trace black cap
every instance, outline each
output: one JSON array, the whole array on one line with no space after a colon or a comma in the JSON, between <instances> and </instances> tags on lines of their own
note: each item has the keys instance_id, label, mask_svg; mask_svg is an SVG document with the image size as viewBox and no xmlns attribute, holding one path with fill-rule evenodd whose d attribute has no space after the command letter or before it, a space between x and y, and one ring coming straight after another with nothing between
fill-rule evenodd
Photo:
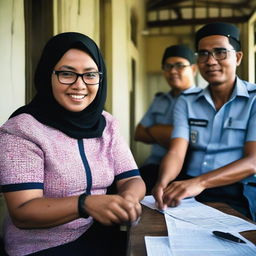
<instances>
[{"instance_id":1,"label":"black cap","mask_svg":"<svg viewBox=\"0 0 256 256\"><path fill-rule=\"evenodd\" d=\"M163 66L167 58L172 57L181 57L186 59L191 63L189 64L194 64L195 62L194 52L188 47L185 45L174 45L166 48L162 58L162 66Z\"/></svg>"},{"instance_id":2,"label":"black cap","mask_svg":"<svg viewBox=\"0 0 256 256\"><path fill-rule=\"evenodd\" d=\"M240 48L240 40L239 38L240 34L239 29L234 25L229 23L217 22L213 22L215 23L211 23L207 24L200 29L196 32L196 39L195 41L196 45L196 49L198 48L198 44L201 39L208 36L215 35L220 35L225 36L234 40L239 46Z\"/></svg>"}]
</instances>

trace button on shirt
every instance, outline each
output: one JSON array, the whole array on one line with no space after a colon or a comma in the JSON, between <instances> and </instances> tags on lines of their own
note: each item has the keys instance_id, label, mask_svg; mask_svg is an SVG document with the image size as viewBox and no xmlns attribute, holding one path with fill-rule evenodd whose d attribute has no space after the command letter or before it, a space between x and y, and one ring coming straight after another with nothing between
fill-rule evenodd
<instances>
[{"instance_id":1,"label":"button on shirt","mask_svg":"<svg viewBox=\"0 0 256 256\"><path fill-rule=\"evenodd\" d=\"M203 89L196 88L189 92L185 92L178 99L174 109L174 129L172 134L172 138L183 138L189 141L190 147L190 157L187 166L187 174L193 176L197 176L228 164L243 157L243 153L244 143L248 141L256 141L256 89L256 85L237 79L233 92L229 101L227 102L217 111L211 98L209 88Z\"/></svg>"}]
</instances>

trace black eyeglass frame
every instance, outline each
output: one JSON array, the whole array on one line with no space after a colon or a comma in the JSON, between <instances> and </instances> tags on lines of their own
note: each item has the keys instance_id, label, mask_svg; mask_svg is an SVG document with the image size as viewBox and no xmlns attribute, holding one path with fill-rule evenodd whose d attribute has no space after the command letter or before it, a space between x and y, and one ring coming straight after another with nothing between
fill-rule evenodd
<instances>
[{"instance_id":1,"label":"black eyeglass frame","mask_svg":"<svg viewBox=\"0 0 256 256\"><path fill-rule=\"evenodd\" d=\"M195 56L196 56L199 63L204 63L208 61L210 54L215 60L220 61L218 60L223 60L227 58L228 52L237 51L234 49L218 48L214 48L213 51L202 50L197 52L195 52ZM216 58L216 54L219 52L225 53L223 57L221 57L221 58L217 56ZM200 52L207 53L207 55L199 56ZM201 61L200 59L201 57Z\"/></svg>"},{"instance_id":2,"label":"black eyeglass frame","mask_svg":"<svg viewBox=\"0 0 256 256\"><path fill-rule=\"evenodd\" d=\"M53 74L55 74L57 76L58 80L61 84L70 85L72 85L77 82L78 77L81 77L83 82L87 85L94 85L98 84L102 81L103 77L103 73L98 71L91 71L83 73L82 74L71 71L63 70L53 70ZM74 82L70 83L64 83L60 81L59 74L63 73L64 72L68 72L76 75L76 78ZM99 81L96 83L91 83L85 82L83 76L89 73L95 73L99 74Z\"/></svg>"},{"instance_id":3,"label":"black eyeglass frame","mask_svg":"<svg viewBox=\"0 0 256 256\"><path fill-rule=\"evenodd\" d=\"M173 68L177 70L182 70L187 67L188 67L192 65L188 64L187 65L182 63L178 63L180 62L172 64L170 63L166 63L162 65L162 67L163 71L167 72L173 69ZM168 66L168 68L165 67Z\"/></svg>"}]
</instances>

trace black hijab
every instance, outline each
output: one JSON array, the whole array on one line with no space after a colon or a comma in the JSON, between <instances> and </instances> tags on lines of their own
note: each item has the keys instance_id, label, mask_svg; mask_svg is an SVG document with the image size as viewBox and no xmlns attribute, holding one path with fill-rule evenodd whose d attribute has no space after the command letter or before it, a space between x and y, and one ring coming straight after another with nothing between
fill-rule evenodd
<instances>
[{"instance_id":1,"label":"black hijab","mask_svg":"<svg viewBox=\"0 0 256 256\"><path fill-rule=\"evenodd\" d=\"M98 47L94 41L87 36L76 32L65 32L57 35L51 38L46 45L43 51L35 72L34 81L37 93L33 100L28 104L20 108L13 113L10 118L18 115L22 113L28 113L38 120L39 122L57 129L63 132L69 136L76 139L101 137L106 124L105 118L102 114L106 98L106 89L107 85L106 70L103 58ZM99 88L96 96L92 103L80 112L72 112L67 110L58 103L55 99L52 92L51 77L54 67L64 54L71 48L79 49L90 55L98 67L98 70L103 73L103 78L99 85Z\"/></svg>"}]
</instances>

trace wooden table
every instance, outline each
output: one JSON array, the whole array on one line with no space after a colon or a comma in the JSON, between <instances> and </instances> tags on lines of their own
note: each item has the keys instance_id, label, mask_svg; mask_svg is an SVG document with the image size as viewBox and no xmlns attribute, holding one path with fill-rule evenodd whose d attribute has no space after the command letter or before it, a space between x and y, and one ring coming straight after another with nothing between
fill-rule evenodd
<instances>
[{"instance_id":1,"label":"wooden table","mask_svg":"<svg viewBox=\"0 0 256 256\"><path fill-rule=\"evenodd\" d=\"M167 228L165 222L164 215L155 210L153 210L145 206L142 206L143 212L140 221L137 226L130 227L127 252L127 256L147 256L145 244L144 236L167 236ZM240 217L246 220L251 221L245 217L241 214L227 205L222 203L207 203L207 205L211 206L223 212ZM256 245L256 230L254 231L249 231L241 232L239 233Z\"/></svg>"}]
</instances>

